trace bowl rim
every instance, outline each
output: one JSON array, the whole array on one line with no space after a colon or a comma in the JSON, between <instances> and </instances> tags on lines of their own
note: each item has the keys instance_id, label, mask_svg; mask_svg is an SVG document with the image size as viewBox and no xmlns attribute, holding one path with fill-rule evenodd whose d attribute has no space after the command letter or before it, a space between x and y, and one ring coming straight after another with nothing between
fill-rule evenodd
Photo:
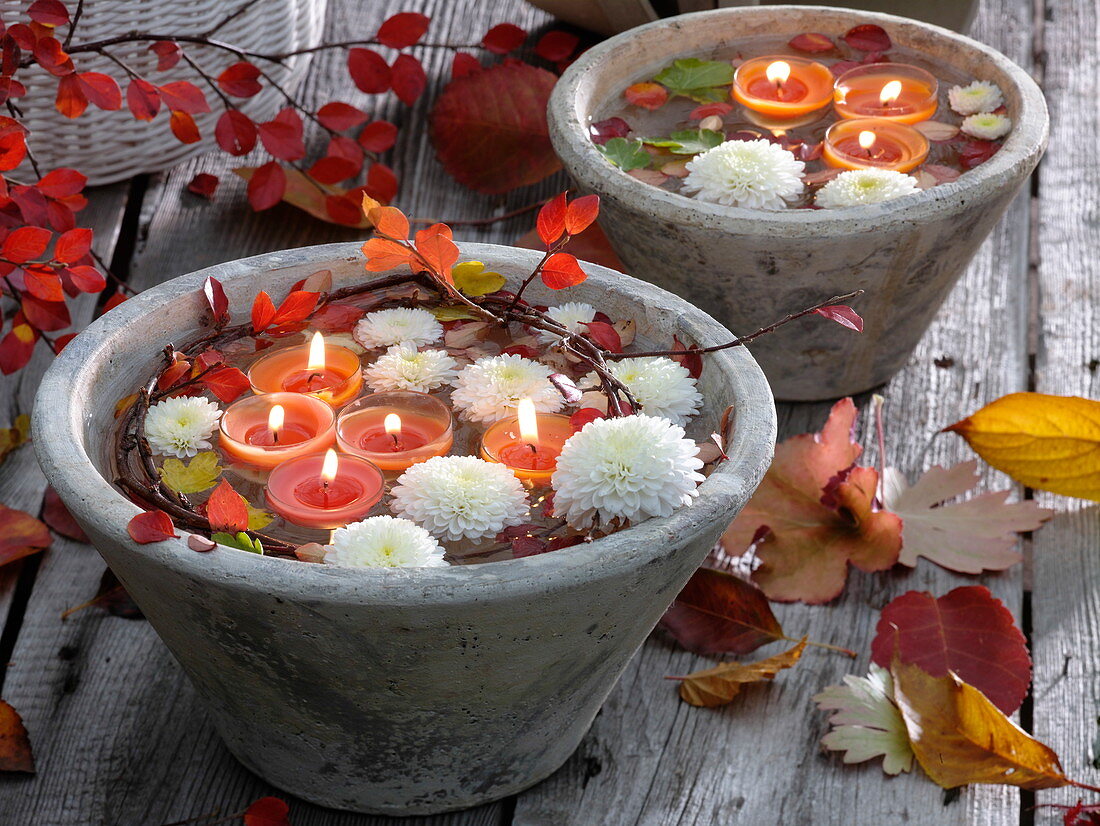
<instances>
[{"instance_id":1,"label":"bowl rim","mask_svg":"<svg viewBox=\"0 0 1100 826\"><path fill-rule=\"evenodd\" d=\"M553 89L547 109L552 145L568 172L585 188L612 200L630 205L644 202L646 212L658 220L679 224L693 224L728 233L780 232L791 237L846 235L856 232L881 230L884 224L902 224L962 210L987 188L995 188L1014 178L1022 166L1029 172L1048 143L1049 121L1044 95L1028 73L1000 52L973 39L941 27L890 14L823 6L768 5L717 9L669 17L625 31L587 50L567 68ZM796 24L823 14L855 23L878 23L905 42L911 32L930 33L951 42L954 48L978 51L1013 83L1020 95L1020 111L1015 113L1013 129L999 151L989 160L954 181L900 199L836 210L810 209L759 210L708 203L643 183L606 161L589 138L586 112L580 111L581 87L611 62L626 43L646 38L648 47L673 59L688 53L667 48L670 28L724 25L739 19L764 17L784 20L792 35L816 28Z\"/></svg>"},{"instance_id":2,"label":"bowl rim","mask_svg":"<svg viewBox=\"0 0 1100 826\"><path fill-rule=\"evenodd\" d=\"M204 554L188 549L185 528L179 538L143 545L135 544L126 531L128 520L142 511L105 478L86 451L84 401L93 398L95 377L111 363L112 342L143 334L142 317L171 303L193 301L208 275L222 280L236 313L248 312L242 300L234 301L235 287L262 272L270 289L283 290L307 267L361 260L359 242L320 245L259 255L212 266L165 282L135 296L95 321L71 341L46 372L36 396L32 427L38 459L47 478L77 519L94 525L93 534L133 555L140 556L197 580L234 581L240 588L361 603L365 601L404 605L484 600L495 593L512 597L599 578L609 578L656 560L733 513L748 500L770 463L774 450L777 417L769 386L754 358L742 347L711 354L707 367L723 371L734 393L735 427L727 452L731 456L702 483L695 504L592 542L539 556L441 569L350 569L257 555L221 546ZM730 333L705 313L672 294L602 266L585 263L587 273L609 291L636 299L651 289L682 332L703 345L729 340ZM505 272L533 268L542 252L499 245L459 242L461 254ZM278 270L290 271L279 281Z\"/></svg>"}]
</instances>

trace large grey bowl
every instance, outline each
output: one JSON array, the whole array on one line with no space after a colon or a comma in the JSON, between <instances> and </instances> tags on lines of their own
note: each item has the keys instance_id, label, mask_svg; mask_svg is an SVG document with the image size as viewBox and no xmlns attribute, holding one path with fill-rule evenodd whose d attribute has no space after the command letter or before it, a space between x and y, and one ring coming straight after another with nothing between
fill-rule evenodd
<instances>
[{"instance_id":1,"label":"large grey bowl","mask_svg":"<svg viewBox=\"0 0 1100 826\"><path fill-rule=\"evenodd\" d=\"M592 48L569 67L555 87L548 106L552 145L580 189L601 195L601 224L630 272L678 294L708 311L733 330L748 331L823 299L860 288L867 293L853 303L866 320L862 337L812 317L790 324L752 346L778 399L819 400L867 390L890 379L905 363L953 285L1039 160L1048 139L1048 118L1043 94L1028 74L994 49L946 29L889 15L825 7L765 6L715 10L666 19L625 32ZM640 182L608 163L588 138L588 120L630 83L649 77L676 57L706 53L728 41L757 34L790 36L807 31L841 34L854 25L871 22L884 26L894 41L1001 87L1014 128L997 155L952 183L882 204L835 210L760 211L705 203Z\"/></svg>"},{"instance_id":2,"label":"large grey bowl","mask_svg":"<svg viewBox=\"0 0 1100 826\"><path fill-rule=\"evenodd\" d=\"M207 275L222 280L234 313L245 316L259 287L279 298L298 280L319 269L330 269L338 287L366 279L357 244L335 244L274 253L211 267L150 289L105 315L70 343L48 371L38 393L33 420L34 439L43 471L205 698L215 724L232 753L246 766L285 791L324 805L372 813L421 814L466 807L515 793L552 773L573 751L627 662L723 530L748 500L773 457L775 410L765 377L743 347L708 356L700 386L708 405L692 430L701 438L714 429L725 406L735 406L729 458L704 482L695 505L585 545L531 558L446 569L402 570L341 569L258 556L222 547L204 555L188 549L184 538L140 546L127 537L127 522L140 510L110 484L105 455L115 404L155 368L162 345L185 342L205 313L199 290ZM673 333L707 346L727 340L729 333L706 314L660 289L604 268L588 264L589 281L565 294L532 288L531 298L544 303L587 299L615 317L634 317L644 344L667 346ZM508 276L514 286L539 261L540 253L491 245L461 244L462 254Z\"/></svg>"}]
</instances>

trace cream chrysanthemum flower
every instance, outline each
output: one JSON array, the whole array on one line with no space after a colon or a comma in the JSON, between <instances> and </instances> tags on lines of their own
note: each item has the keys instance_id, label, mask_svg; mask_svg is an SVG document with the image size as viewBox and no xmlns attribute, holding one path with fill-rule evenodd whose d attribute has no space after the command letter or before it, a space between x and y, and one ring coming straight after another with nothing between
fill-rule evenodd
<instances>
[{"instance_id":1,"label":"cream chrysanthemum flower","mask_svg":"<svg viewBox=\"0 0 1100 826\"><path fill-rule=\"evenodd\" d=\"M951 108L959 114L964 116L973 114L991 112L1003 105L1003 95L1000 89L995 84L985 81L975 81L966 86L955 86L948 91L948 97Z\"/></svg>"},{"instance_id":2,"label":"cream chrysanthemum flower","mask_svg":"<svg viewBox=\"0 0 1100 826\"><path fill-rule=\"evenodd\" d=\"M514 414L520 399L530 398L538 412L554 413L560 410L564 403L562 396L549 380L551 371L547 366L516 354L505 354L498 356L484 357L463 369L458 375L451 398L453 404L468 420L491 422Z\"/></svg>"},{"instance_id":3,"label":"cream chrysanthemum flower","mask_svg":"<svg viewBox=\"0 0 1100 826\"><path fill-rule=\"evenodd\" d=\"M704 478L698 471L704 464L697 456L699 447L685 436L684 430L666 419L639 414L631 416L593 420L567 440L558 459L552 482L555 493L553 511L575 527L588 527L597 517L604 524L616 518L636 523L653 516L668 516L681 506L689 505L697 493L697 486Z\"/></svg>"},{"instance_id":4,"label":"cream chrysanthemum flower","mask_svg":"<svg viewBox=\"0 0 1100 826\"><path fill-rule=\"evenodd\" d=\"M596 311L595 307L586 303L570 302L553 307L549 307L546 314L552 319L563 325L571 332L577 334L583 334L588 329L582 325L593 321ZM559 335L541 330L537 336L541 342L549 344L557 343L560 339Z\"/></svg>"},{"instance_id":5,"label":"cream chrysanthemum flower","mask_svg":"<svg viewBox=\"0 0 1100 826\"><path fill-rule=\"evenodd\" d=\"M444 559L444 549L432 535L411 521L381 514L334 530L330 545L325 548L324 563L347 567L393 568L398 567L445 567L449 565Z\"/></svg>"},{"instance_id":6,"label":"cream chrysanthemum flower","mask_svg":"<svg viewBox=\"0 0 1100 826\"><path fill-rule=\"evenodd\" d=\"M525 490L512 471L503 465L489 462L473 456L438 456L412 466L400 477L392 491L394 511L419 525L436 537L449 540L478 539L495 535L506 527L522 523L529 513L529 507Z\"/></svg>"},{"instance_id":7,"label":"cream chrysanthemum flower","mask_svg":"<svg viewBox=\"0 0 1100 826\"><path fill-rule=\"evenodd\" d=\"M209 438L221 417L221 411L216 404L202 397L179 397L166 399L149 408L145 422L145 435L154 453L182 458L195 456L201 449L211 448Z\"/></svg>"},{"instance_id":8,"label":"cream chrysanthemum flower","mask_svg":"<svg viewBox=\"0 0 1100 826\"><path fill-rule=\"evenodd\" d=\"M440 341L443 337L444 332L441 324L429 311L416 308L393 308L368 313L357 324L353 333L355 340L368 349L382 348L400 344L411 344L417 346L424 346Z\"/></svg>"},{"instance_id":9,"label":"cream chrysanthemum flower","mask_svg":"<svg viewBox=\"0 0 1100 826\"><path fill-rule=\"evenodd\" d=\"M405 343L393 346L370 365L363 369L364 381L376 392L405 390L427 393L453 381L457 375L457 363L446 351L433 349L418 351L415 345Z\"/></svg>"},{"instance_id":10,"label":"cream chrysanthemum flower","mask_svg":"<svg viewBox=\"0 0 1100 826\"><path fill-rule=\"evenodd\" d=\"M988 113L969 115L963 121L960 127L961 131L973 137L986 140L995 140L1006 135L1011 131L1012 125L1011 119L1004 115Z\"/></svg>"},{"instance_id":11,"label":"cream chrysanthemum flower","mask_svg":"<svg viewBox=\"0 0 1100 826\"><path fill-rule=\"evenodd\" d=\"M915 178L893 170L881 169L861 169L843 172L820 189L815 198L816 205L827 209L880 203L899 197L919 192Z\"/></svg>"},{"instance_id":12,"label":"cream chrysanthemum flower","mask_svg":"<svg viewBox=\"0 0 1100 826\"><path fill-rule=\"evenodd\" d=\"M764 139L749 141L726 141L696 156L685 167L689 173L683 181L683 190L701 200L725 205L762 209L782 209L785 205L785 201L797 197L803 190L802 176L805 165L789 151Z\"/></svg>"},{"instance_id":13,"label":"cream chrysanthemum flower","mask_svg":"<svg viewBox=\"0 0 1100 826\"><path fill-rule=\"evenodd\" d=\"M684 426L700 408L703 400L697 389L697 383L686 368L673 360L663 357L630 358L608 363L607 367L614 376L624 383L640 404L644 413L649 416L668 418L674 425ZM599 381L595 373L589 373L585 380L586 386L598 385Z\"/></svg>"}]
</instances>

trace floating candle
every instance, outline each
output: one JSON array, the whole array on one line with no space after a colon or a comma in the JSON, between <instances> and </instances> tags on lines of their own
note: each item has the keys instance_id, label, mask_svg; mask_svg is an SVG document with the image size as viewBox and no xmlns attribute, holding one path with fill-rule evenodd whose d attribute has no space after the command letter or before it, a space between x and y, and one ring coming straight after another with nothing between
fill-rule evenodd
<instances>
[{"instance_id":1,"label":"floating candle","mask_svg":"<svg viewBox=\"0 0 1100 826\"><path fill-rule=\"evenodd\" d=\"M230 405L223 415L220 424L219 448L233 460L256 468L271 468L289 459L323 450L335 442L334 421L336 416L329 405L309 395L283 392L244 398Z\"/></svg>"},{"instance_id":2,"label":"floating candle","mask_svg":"<svg viewBox=\"0 0 1100 826\"><path fill-rule=\"evenodd\" d=\"M757 115L756 120L775 121L791 126L793 121L806 122L814 120L833 98L833 77L829 69L821 63L803 58L785 57L761 57L746 61L736 70L731 94L733 98Z\"/></svg>"},{"instance_id":3,"label":"floating candle","mask_svg":"<svg viewBox=\"0 0 1100 826\"><path fill-rule=\"evenodd\" d=\"M823 148L823 159L831 166L849 169L879 168L907 172L915 168L925 160L929 151L929 141L917 129L896 121L878 118L862 118L839 121L832 125L826 133Z\"/></svg>"},{"instance_id":4,"label":"floating candle","mask_svg":"<svg viewBox=\"0 0 1100 826\"><path fill-rule=\"evenodd\" d=\"M295 458L281 464L271 472L265 492L265 498L269 506L288 521L300 526L327 529L340 527L363 518L382 497L385 482L381 470L369 461L357 456L339 456L331 448L323 454L316 453Z\"/></svg>"},{"instance_id":5,"label":"floating candle","mask_svg":"<svg viewBox=\"0 0 1100 826\"><path fill-rule=\"evenodd\" d=\"M281 349L262 357L252 364L248 374L254 393L263 394L283 391L312 395L334 406L339 406L354 398L361 388L362 380L359 356L347 348L326 343L320 332L313 334L308 348L290 347Z\"/></svg>"},{"instance_id":6,"label":"floating candle","mask_svg":"<svg viewBox=\"0 0 1100 826\"><path fill-rule=\"evenodd\" d=\"M522 399L517 407L517 416L496 422L487 430L482 439L481 454L486 460L500 463L511 469L516 476L530 486L544 486L549 484L565 441L573 435L574 430L567 416L557 414L537 413L531 399Z\"/></svg>"},{"instance_id":7,"label":"floating candle","mask_svg":"<svg viewBox=\"0 0 1100 826\"><path fill-rule=\"evenodd\" d=\"M449 408L438 399L427 394L411 391L394 391L374 394L359 399L342 410L337 421L336 431L338 444L343 451L366 458L385 471L403 471L412 465L435 456L447 454L453 445L453 424Z\"/></svg>"},{"instance_id":8,"label":"floating candle","mask_svg":"<svg viewBox=\"0 0 1100 826\"><path fill-rule=\"evenodd\" d=\"M884 118L904 123L915 123L931 118L937 110L938 80L928 72L918 67L906 64L883 63L865 65L851 69L836 80L834 88L834 109L841 118L862 118L869 117Z\"/></svg>"}]
</instances>

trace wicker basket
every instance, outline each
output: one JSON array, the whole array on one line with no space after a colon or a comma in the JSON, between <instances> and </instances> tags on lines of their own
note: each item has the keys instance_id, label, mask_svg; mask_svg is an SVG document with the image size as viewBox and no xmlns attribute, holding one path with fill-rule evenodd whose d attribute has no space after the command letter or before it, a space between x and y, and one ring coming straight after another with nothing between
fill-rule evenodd
<instances>
[{"instance_id":1,"label":"wicker basket","mask_svg":"<svg viewBox=\"0 0 1100 826\"><path fill-rule=\"evenodd\" d=\"M112 54L152 82L162 84L174 80L188 79L203 89L214 111L194 116L204 140L193 144L181 144L168 127L169 113L162 108L153 122L136 121L126 108L109 113L92 105L77 119L64 118L53 106L58 81L35 64L19 74L28 94L18 102L31 135L29 143L43 171L61 166L75 167L88 176L89 184L104 184L171 167L212 147L214 127L221 110L215 95L194 70L182 61L167 72L156 72L157 57L148 51L148 42L135 42L112 47ZM181 35L207 32L236 9L249 4L244 0L86 0L74 43L89 42L131 31ZM243 49L277 53L315 45L322 35L327 0L265 0L251 5L220 29L215 38ZM283 97L267 84L255 97L234 102L253 119L266 120L285 103ZM310 56L301 54L281 65L259 60L258 64L284 87L292 89L306 72ZM216 75L236 58L222 50L200 45L186 45L187 54L207 72ZM121 68L103 55L82 52L73 57L79 71L99 71L117 78L124 92L127 80ZM0 16L7 25L24 19L29 0L0 0Z\"/></svg>"}]
</instances>

